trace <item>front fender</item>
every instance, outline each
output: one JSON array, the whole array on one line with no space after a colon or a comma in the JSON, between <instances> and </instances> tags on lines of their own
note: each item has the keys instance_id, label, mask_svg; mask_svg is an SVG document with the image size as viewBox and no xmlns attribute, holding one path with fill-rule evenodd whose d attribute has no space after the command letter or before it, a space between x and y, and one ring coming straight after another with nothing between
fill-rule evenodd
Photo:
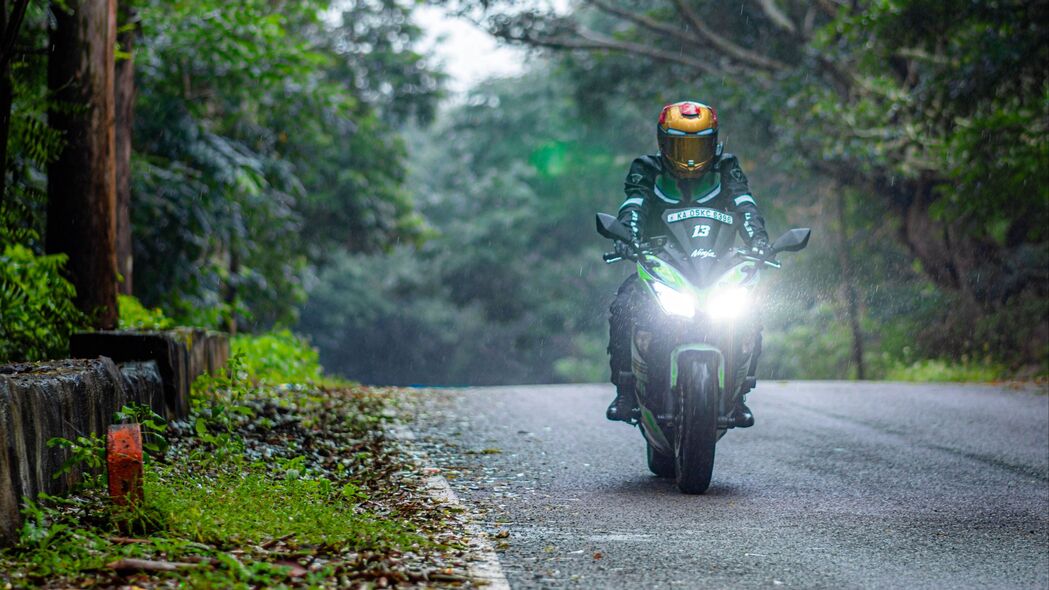
<instances>
[{"instance_id":1,"label":"front fender","mask_svg":"<svg viewBox=\"0 0 1049 590\"><path fill-rule=\"evenodd\" d=\"M676 388L678 384L678 375L679 359L682 353L691 353L713 356L716 360L718 364L718 382L720 390L724 392L725 384L725 360L724 355L720 349L709 344L701 343L693 343L679 346L673 350L671 354L670 371L670 385L672 389Z\"/></svg>"},{"instance_id":2,"label":"front fender","mask_svg":"<svg viewBox=\"0 0 1049 590\"><path fill-rule=\"evenodd\" d=\"M703 358L717 361L717 373L718 387L716 404L719 425L723 416L727 415L728 408L726 408L727 401L724 353L718 348L709 344L701 343L693 343L679 346L672 351L670 369L670 391L672 395L678 391L679 364L682 355L699 355ZM727 430L719 426L717 435L719 440Z\"/></svg>"}]
</instances>

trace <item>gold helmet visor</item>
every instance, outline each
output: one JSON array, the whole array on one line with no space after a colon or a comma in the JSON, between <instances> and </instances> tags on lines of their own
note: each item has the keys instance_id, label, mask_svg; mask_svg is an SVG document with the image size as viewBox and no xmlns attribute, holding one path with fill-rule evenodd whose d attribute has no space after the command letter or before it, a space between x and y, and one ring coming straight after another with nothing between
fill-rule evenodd
<instances>
[{"instance_id":1,"label":"gold helmet visor","mask_svg":"<svg viewBox=\"0 0 1049 590\"><path fill-rule=\"evenodd\" d=\"M705 172L713 161L716 154L717 134L712 129L696 134L686 134L673 129L665 130L661 129L659 135L659 147L666 161L674 168L673 173L677 176L686 178L699 176Z\"/></svg>"}]
</instances>

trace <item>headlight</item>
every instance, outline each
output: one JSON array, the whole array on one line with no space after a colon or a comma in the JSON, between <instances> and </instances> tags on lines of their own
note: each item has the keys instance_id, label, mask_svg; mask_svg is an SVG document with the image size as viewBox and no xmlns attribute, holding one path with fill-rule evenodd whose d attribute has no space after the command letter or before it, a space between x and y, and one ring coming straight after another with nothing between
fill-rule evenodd
<instances>
[{"instance_id":1,"label":"headlight","mask_svg":"<svg viewBox=\"0 0 1049 590\"><path fill-rule=\"evenodd\" d=\"M695 315L695 307L694 298L688 294L682 293L662 283L656 282L652 282L652 288L663 311L669 315L676 315L690 318Z\"/></svg>"},{"instance_id":2,"label":"headlight","mask_svg":"<svg viewBox=\"0 0 1049 590\"><path fill-rule=\"evenodd\" d=\"M750 295L746 288L735 286L720 286L713 289L707 300L707 312L714 320L731 320L739 318L746 309L749 303Z\"/></svg>"}]
</instances>

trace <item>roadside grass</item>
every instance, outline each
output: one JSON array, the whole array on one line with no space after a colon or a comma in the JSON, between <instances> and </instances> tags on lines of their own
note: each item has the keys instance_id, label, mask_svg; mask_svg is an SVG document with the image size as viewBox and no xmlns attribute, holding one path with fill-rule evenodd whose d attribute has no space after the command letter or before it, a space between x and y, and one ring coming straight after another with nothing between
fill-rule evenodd
<instances>
[{"instance_id":1,"label":"roadside grass","mask_svg":"<svg viewBox=\"0 0 1049 590\"><path fill-rule=\"evenodd\" d=\"M421 490L423 477L384 433L392 415L390 391L343 384L335 388L303 381L314 374L308 352L303 351L285 374L276 361L261 365L237 347L225 374L200 378L194 385L193 412L187 420L167 424L144 408L127 408L121 413L144 424L144 438L152 450L145 464L144 501L132 510L112 505L104 491L105 477L84 477L83 488L65 498L44 497L26 504L20 542L0 553L0 588L188 587L193 588L300 588L471 585L463 573L465 543L456 531L459 512L434 502ZM273 338L280 346L259 348L275 350L306 345L288 333ZM92 444L83 443L82 466L97 465Z\"/></svg>"},{"instance_id":2,"label":"roadside grass","mask_svg":"<svg viewBox=\"0 0 1049 590\"><path fill-rule=\"evenodd\" d=\"M918 361L910 365L898 364L889 368L884 378L891 381L920 382L966 382L983 383L999 381L1008 379L1010 373L1005 367L987 362L971 362L960 364L935 359Z\"/></svg>"},{"instance_id":3,"label":"roadside grass","mask_svg":"<svg viewBox=\"0 0 1049 590\"><path fill-rule=\"evenodd\" d=\"M414 532L413 526L398 519L383 519L366 512L360 513L362 500L369 497L351 482L339 488L331 480L321 477L311 479L295 476L284 478L274 477L263 464L254 464L249 466L221 470L216 473L186 473L186 469L170 468L152 470L146 482L147 518L157 518L164 531L181 539L218 546L227 546L263 543L272 538L293 538L297 544L329 548L334 551L371 549L382 551L409 549L414 544L417 548L428 541Z\"/></svg>"}]
</instances>

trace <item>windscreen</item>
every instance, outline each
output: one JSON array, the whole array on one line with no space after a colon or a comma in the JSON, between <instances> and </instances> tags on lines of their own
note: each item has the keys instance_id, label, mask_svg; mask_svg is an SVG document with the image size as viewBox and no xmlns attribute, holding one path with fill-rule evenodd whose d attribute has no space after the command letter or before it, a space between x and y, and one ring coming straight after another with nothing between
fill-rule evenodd
<instances>
[{"instance_id":1,"label":"windscreen","mask_svg":"<svg viewBox=\"0 0 1049 590\"><path fill-rule=\"evenodd\" d=\"M733 213L711 208L690 207L665 211L663 220L672 238L696 275L695 280L705 284L705 279L719 258L723 257L732 247L735 239L737 219Z\"/></svg>"}]
</instances>

